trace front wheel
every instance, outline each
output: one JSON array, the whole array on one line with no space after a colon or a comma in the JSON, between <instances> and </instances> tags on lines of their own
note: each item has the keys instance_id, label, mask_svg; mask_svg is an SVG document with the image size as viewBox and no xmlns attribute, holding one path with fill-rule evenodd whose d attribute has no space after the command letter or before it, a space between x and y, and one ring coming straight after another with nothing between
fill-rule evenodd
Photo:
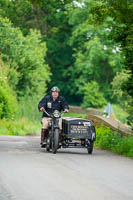
<instances>
[{"instance_id":1,"label":"front wheel","mask_svg":"<svg viewBox=\"0 0 133 200\"><path fill-rule=\"evenodd\" d=\"M51 141L50 137L47 137L46 144L46 149L49 153L51 146Z\"/></svg>"},{"instance_id":2,"label":"front wheel","mask_svg":"<svg viewBox=\"0 0 133 200\"><path fill-rule=\"evenodd\" d=\"M88 143L87 149L88 153L88 154L92 154L93 150L93 142L89 140Z\"/></svg>"},{"instance_id":3,"label":"front wheel","mask_svg":"<svg viewBox=\"0 0 133 200\"><path fill-rule=\"evenodd\" d=\"M56 153L58 148L59 142L59 130L57 127L54 131L53 139L52 144L52 151L55 155Z\"/></svg>"}]
</instances>

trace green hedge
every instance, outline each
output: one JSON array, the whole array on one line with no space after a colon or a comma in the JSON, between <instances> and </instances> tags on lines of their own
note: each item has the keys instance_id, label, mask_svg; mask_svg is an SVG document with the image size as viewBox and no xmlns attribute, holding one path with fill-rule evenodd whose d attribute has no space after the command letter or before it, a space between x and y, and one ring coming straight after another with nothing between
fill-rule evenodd
<instances>
[{"instance_id":1,"label":"green hedge","mask_svg":"<svg viewBox=\"0 0 133 200\"><path fill-rule=\"evenodd\" d=\"M96 129L96 133L97 137L96 139L95 146L102 148L100 149L105 149L110 150L115 153L117 153L125 156L132 157L133 157L133 136L131 137L122 137L120 133L112 131L109 127L105 127L103 124L101 127L97 127Z\"/></svg>"},{"instance_id":2,"label":"green hedge","mask_svg":"<svg viewBox=\"0 0 133 200\"><path fill-rule=\"evenodd\" d=\"M15 93L10 86L8 80L7 75L8 65L4 64L0 56L0 119L6 118L10 119L14 119L15 115L16 115L18 110L17 109L18 104L17 101L15 94Z\"/></svg>"}]
</instances>

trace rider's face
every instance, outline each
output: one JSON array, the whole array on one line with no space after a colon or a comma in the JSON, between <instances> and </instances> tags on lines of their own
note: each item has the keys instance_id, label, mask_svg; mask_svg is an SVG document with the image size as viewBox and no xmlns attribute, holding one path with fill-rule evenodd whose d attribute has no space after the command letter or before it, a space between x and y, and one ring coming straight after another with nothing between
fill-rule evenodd
<instances>
[{"instance_id":1,"label":"rider's face","mask_svg":"<svg viewBox=\"0 0 133 200\"><path fill-rule=\"evenodd\" d=\"M59 95L59 93L55 91L53 93L52 91L52 96L55 100Z\"/></svg>"}]
</instances>

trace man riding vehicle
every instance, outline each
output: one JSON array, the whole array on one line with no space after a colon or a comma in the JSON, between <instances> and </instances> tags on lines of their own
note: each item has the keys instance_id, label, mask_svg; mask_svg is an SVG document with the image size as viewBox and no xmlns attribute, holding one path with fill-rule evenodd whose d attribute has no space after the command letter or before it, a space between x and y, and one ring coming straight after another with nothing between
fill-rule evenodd
<instances>
[{"instance_id":1,"label":"man riding vehicle","mask_svg":"<svg viewBox=\"0 0 133 200\"><path fill-rule=\"evenodd\" d=\"M42 99L39 103L38 106L39 111L45 111L50 114L54 112L56 110L60 111L60 112L62 111L69 112L69 107L64 97L60 96L59 93L60 91L58 87L54 86L51 90L51 95L48 95L43 98ZM45 112L43 112L42 121L41 139L41 145L43 145L45 144L45 140L48 132L48 126L51 119L52 118L49 118ZM59 122L59 127L61 133L62 127L62 121L60 117Z\"/></svg>"}]
</instances>

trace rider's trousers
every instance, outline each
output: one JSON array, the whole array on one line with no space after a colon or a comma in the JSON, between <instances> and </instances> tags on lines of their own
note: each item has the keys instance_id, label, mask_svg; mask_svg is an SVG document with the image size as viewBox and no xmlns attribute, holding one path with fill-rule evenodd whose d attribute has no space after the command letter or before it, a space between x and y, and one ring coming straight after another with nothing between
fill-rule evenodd
<instances>
[{"instance_id":1,"label":"rider's trousers","mask_svg":"<svg viewBox=\"0 0 133 200\"><path fill-rule=\"evenodd\" d=\"M42 120L42 128L44 129L48 129L48 126L51 120L51 118L45 117L43 117ZM59 127L61 131L62 128L62 118L59 118Z\"/></svg>"}]
</instances>

